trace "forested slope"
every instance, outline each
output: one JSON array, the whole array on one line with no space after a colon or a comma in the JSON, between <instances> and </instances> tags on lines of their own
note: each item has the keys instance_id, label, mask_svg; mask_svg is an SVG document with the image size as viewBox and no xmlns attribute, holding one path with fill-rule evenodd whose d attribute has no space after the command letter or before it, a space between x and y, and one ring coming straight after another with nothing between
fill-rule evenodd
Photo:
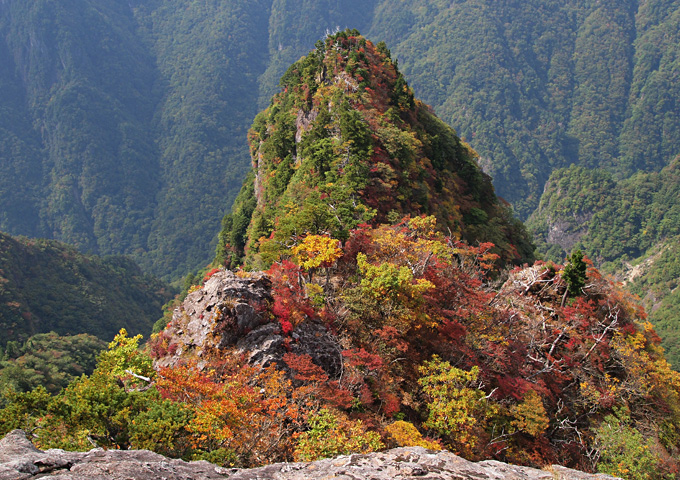
<instances>
[{"instance_id":1,"label":"forested slope","mask_svg":"<svg viewBox=\"0 0 680 480\"><path fill-rule=\"evenodd\" d=\"M678 261L680 250L680 156L659 172L638 173L629 178L617 181L609 172L599 169L591 170L575 166L555 171L547 184L539 207L528 221L528 226L533 230L538 248L547 258L559 262L573 249L578 248L588 253L594 261L622 280L627 280L629 289L641 297L653 323L664 340L663 345L668 351L668 357L676 367L680 364L680 358L677 345L678 331L677 313L679 268Z\"/></svg>"},{"instance_id":2,"label":"forested slope","mask_svg":"<svg viewBox=\"0 0 680 480\"><path fill-rule=\"evenodd\" d=\"M524 217L531 213L552 170L572 164L610 169L618 178L640 169L658 170L680 151L677 68L679 2L670 0L597 2L589 0L523 2L482 0L448 3L421 0L405 3L392 0L355 2L261 0L257 2L230 1L149 0L98 2L91 0L8 0L0 6L0 228L11 233L58 238L91 253L129 253L148 270L174 279L208 262L223 213L229 209L248 167L245 133L258 109L265 106L288 65L310 50L315 41L337 28L358 28L374 41L387 40L400 68L417 93L479 153L484 170L492 175L497 190Z\"/></svg>"},{"instance_id":3,"label":"forested slope","mask_svg":"<svg viewBox=\"0 0 680 480\"><path fill-rule=\"evenodd\" d=\"M99 257L81 254L72 247L54 241L17 238L0 233L0 328L3 333L0 339L0 347L4 347L9 341L22 342L32 335L53 331L61 335L87 333L109 341L122 327L132 332L148 335L154 322L162 315L161 306L170 299L170 294L165 285L141 271L135 263L124 257Z\"/></svg>"},{"instance_id":4,"label":"forested slope","mask_svg":"<svg viewBox=\"0 0 680 480\"><path fill-rule=\"evenodd\" d=\"M270 2L217 1L201 2L147 0L139 2L72 0L64 2L45 1L3 2L0 6L0 159L0 228L13 233L56 238L93 253L130 253L148 270L175 278L208 262L221 216L231 204L245 174L248 162L245 134L257 110L259 76L265 75L271 56L287 62L302 48L306 50L334 24L346 23L346 15L355 11L320 4L313 9L318 15L308 18L311 5L280 5ZM292 31L286 22L293 17L307 18L307 22ZM297 48L278 50L278 43L300 42ZM279 37L298 31L299 38L290 41ZM310 30L312 19L319 24Z\"/></svg>"},{"instance_id":5,"label":"forested slope","mask_svg":"<svg viewBox=\"0 0 680 480\"><path fill-rule=\"evenodd\" d=\"M617 0L610 2L575 0L567 2L532 0L525 2L481 0L449 3L424 1L410 2L384 2L377 8L370 36L388 41L416 92L477 149L501 196L512 202L523 217L535 209L544 184L553 169L574 164L590 167L604 167L620 175L628 175L639 169L659 170L679 152L680 121L676 113L679 94L677 78L680 16L679 2Z\"/></svg>"}]
</instances>

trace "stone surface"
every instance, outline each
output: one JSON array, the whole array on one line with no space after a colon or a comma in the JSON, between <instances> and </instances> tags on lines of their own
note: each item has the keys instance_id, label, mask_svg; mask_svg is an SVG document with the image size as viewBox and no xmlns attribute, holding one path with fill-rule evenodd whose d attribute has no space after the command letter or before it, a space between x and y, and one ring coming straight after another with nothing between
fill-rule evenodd
<instances>
[{"instance_id":1,"label":"stone surface","mask_svg":"<svg viewBox=\"0 0 680 480\"><path fill-rule=\"evenodd\" d=\"M156 361L156 367L171 366L190 359L197 360L199 364L212 356L217 357L230 353L245 354L251 363L267 366L273 363L284 369L283 355L288 352L310 355L314 363L323 368L330 378L339 378L342 373L342 350L335 337L330 334L324 325L312 320L306 320L295 326L289 337L283 334L279 323L270 311L272 299L270 278L260 271L241 278L230 271L218 271L206 282L203 287L189 294L180 307L175 310L171 323L163 333L169 337L170 348L168 355Z\"/></svg>"},{"instance_id":2,"label":"stone surface","mask_svg":"<svg viewBox=\"0 0 680 480\"><path fill-rule=\"evenodd\" d=\"M285 371L288 367L283 361L284 354L288 352L300 355L309 355L314 363L322 368L332 380L340 377L342 373L342 350L337 340L328 331L324 326L313 321L306 321L296 326L289 337L285 337L282 333L278 323L272 323L261 326L244 336L236 345L237 351L248 356L250 363L267 366L273 363Z\"/></svg>"},{"instance_id":3,"label":"stone surface","mask_svg":"<svg viewBox=\"0 0 680 480\"><path fill-rule=\"evenodd\" d=\"M188 294L182 305L173 312L172 320L164 334L170 336L171 353L156 361L156 366L173 366L181 360L195 359L199 361L236 344L238 340L254 329L271 320L267 310L272 300L271 291L271 280L263 273L255 273L242 278L230 271L221 270L211 276L201 288Z\"/></svg>"},{"instance_id":4,"label":"stone surface","mask_svg":"<svg viewBox=\"0 0 680 480\"><path fill-rule=\"evenodd\" d=\"M229 478L226 474L220 472L221 468L207 462L187 462L175 459L169 459L153 452L142 450L123 451L94 449L88 452L69 452L57 449L41 451L34 447L22 430L14 430L0 441L0 480L19 480L45 478L52 480L167 480L208 480Z\"/></svg>"},{"instance_id":5,"label":"stone surface","mask_svg":"<svg viewBox=\"0 0 680 480\"><path fill-rule=\"evenodd\" d=\"M233 480L315 480L327 479L350 480L368 479L375 480L408 479L439 480L499 480L503 479L542 480L601 480L614 478L604 475L592 475L560 467L550 467L544 470L508 465L497 461L470 462L449 452L434 452L418 447L400 448L378 453L345 456L308 463L280 463L254 469L243 470L223 468L203 461L191 462L167 458L152 452L141 450L122 451L95 449L88 452L69 452L55 449L43 451L36 449L21 430L15 430L0 441L0 480L20 480L46 478L53 480L194 480L228 479Z\"/></svg>"}]
</instances>

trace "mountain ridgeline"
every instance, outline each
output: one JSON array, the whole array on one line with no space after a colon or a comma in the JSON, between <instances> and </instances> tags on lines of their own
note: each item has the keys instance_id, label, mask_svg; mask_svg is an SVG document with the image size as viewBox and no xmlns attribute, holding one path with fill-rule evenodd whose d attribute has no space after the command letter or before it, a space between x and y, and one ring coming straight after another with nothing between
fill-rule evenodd
<instances>
[{"instance_id":1,"label":"mountain ridgeline","mask_svg":"<svg viewBox=\"0 0 680 480\"><path fill-rule=\"evenodd\" d=\"M269 107L257 116L249 135L253 167L230 214L225 217L217 253L219 263L235 266L245 257L250 268L265 268L307 234L325 234L344 241L358 224L370 222L390 223L409 215L436 215L440 227L469 242L487 241L494 242L505 261L529 261L533 254L533 246L522 224L514 218L508 205L497 199L490 179L476 163L476 153L456 136L455 132L435 116L429 107L416 99L384 43L374 45L355 30L346 30L318 42L315 50L291 66L281 80L282 91L274 97Z\"/></svg>"}]
</instances>

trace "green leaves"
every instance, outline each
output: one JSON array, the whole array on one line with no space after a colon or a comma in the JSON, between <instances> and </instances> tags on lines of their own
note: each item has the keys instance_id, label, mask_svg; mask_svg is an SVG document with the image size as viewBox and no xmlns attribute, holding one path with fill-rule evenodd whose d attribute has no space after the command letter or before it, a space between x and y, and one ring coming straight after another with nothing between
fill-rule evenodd
<instances>
[{"instance_id":1,"label":"green leaves","mask_svg":"<svg viewBox=\"0 0 680 480\"><path fill-rule=\"evenodd\" d=\"M619 416L607 415L596 430L595 445L600 456L597 466L598 472L632 480L649 480L666 478L659 469L662 460L654 450L654 442L650 439L646 438L635 428L627 423L631 419L626 415L619 412Z\"/></svg>"},{"instance_id":2,"label":"green leaves","mask_svg":"<svg viewBox=\"0 0 680 480\"><path fill-rule=\"evenodd\" d=\"M309 430L299 435L295 451L295 461L310 461L354 453L366 453L382 449L384 446L378 433L373 431L368 431L360 420L352 421L342 414L328 409L322 409L308 418Z\"/></svg>"},{"instance_id":3,"label":"green leaves","mask_svg":"<svg viewBox=\"0 0 680 480\"><path fill-rule=\"evenodd\" d=\"M83 375L72 382L57 395L52 396L41 386L22 394L11 388L5 390L0 415L1 435L14 428L22 428L38 434L36 445L42 448L61 448L69 450L88 450L95 444L99 446L124 449L132 446L154 448L167 454L185 455L189 448L182 444L183 430L191 415L181 408L163 401L155 388L148 388L150 383L139 376L154 376L150 358L139 350L141 335L131 338L122 330L99 357L96 369L88 376Z\"/></svg>"},{"instance_id":4,"label":"green leaves","mask_svg":"<svg viewBox=\"0 0 680 480\"><path fill-rule=\"evenodd\" d=\"M474 386L478 379L479 369L476 365L467 371L453 367L449 362L445 362L435 355L431 360L426 362L419 369L422 376L418 381L428 398L427 407L429 414L424 426L452 439L463 448L469 448L474 447L477 440L475 432L479 426L483 425L492 408L488 401L484 392Z\"/></svg>"},{"instance_id":5,"label":"green leaves","mask_svg":"<svg viewBox=\"0 0 680 480\"><path fill-rule=\"evenodd\" d=\"M123 378L129 378L132 374L140 376L150 377L155 374L152 364L152 360L147 354L140 352L139 342L142 338L142 335L138 335L132 338L128 337L125 329L121 329L119 333L109 345L107 350L100 355L95 373L104 373L108 376L120 379ZM138 384L139 378L135 377L128 381L133 384Z\"/></svg>"},{"instance_id":6,"label":"green leaves","mask_svg":"<svg viewBox=\"0 0 680 480\"><path fill-rule=\"evenodd\" d=\"M13 352L11 348L7 348L4 360L0 361L0 388L9 387L19 392L27 392L39 386L43 386L52 394L56 394L76 378L83 374L89 374L94 371L97 355L107 344L92 335L83 334L70 336L60 336L53 332L47 334L39 334L31 337L19 348Z\"/></svg>"},{"instance_id":7,"label":"green leaves","mask_svg":"<svg viewBox=\"0 0 680 480\"><path fill-rule=\"evenodd\" d=\"M582 289L586 284L586 276L587 264L583 261L584 255L580 250L575 250L568 259L568 262L562 270L562 277L567 283L569 293L573 296L577 296L582 294Z\"/></svg>"}]
</instances>

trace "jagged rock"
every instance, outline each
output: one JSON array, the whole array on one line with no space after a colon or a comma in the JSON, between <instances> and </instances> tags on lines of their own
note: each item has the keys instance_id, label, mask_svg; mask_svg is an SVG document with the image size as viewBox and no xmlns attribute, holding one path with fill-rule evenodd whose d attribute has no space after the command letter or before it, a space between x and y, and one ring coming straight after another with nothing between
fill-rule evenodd
<instances>
[{"instance_id":1,"label":"jagged rock","mask_svg":"<svg viewBox=\"0 0 680 480\"><path fill-rule=\"evenodd\" d=\"M270 278L262 272L252 273L242 277L228 270L215 272L202 288L188 294L181 307L175 310L172 320L165 333L171 346L167 355L156 360L156 367L171 366L190 359L196 359L200 364L210 356L217 356L230 351L247 355L251 363L266 366L273 364L285 369L283 355L287 352L310 355L314 363L321 367L332 378L338 378L342 372L342 360L341 349L337 341L322 324L309 320L299 323L288 336L284 336L279 323L268 310L272 300Z\"/></svg>"},{"instance_id":2,"label":"jagged rock","mask_svg":"<svg viewBox=\"0 0 680 480\"><path fill-rule=\"evenodd\" d=\"M542 480L596 480L614 479L606 475L592 475L561 467L554 466L543 470L509 465L497 461L470 462L447 451L435 452L418 447L400 448L378 453L345 456L308 463L280 463L253 469L230 469L217 466L204 461L190 462L167 458L147 450L134 450L126 451L94 449L88 452L68 452L56 449L41 451L35 448L22 430L14 430L0 441L0 480L21 480L43 478L55 480L183 480L187 479L198 480L227 479L234 480L313 480L320 479L354 480L365 479L380 480L403 479L452 480L499 480L503 479Z\"/></svg>"},{"instance_id":3,"label":"jagged rock","mask_svg":"<svg viewBox=\"0 0 680 480\"><path fill-rule=\"evenodd\" d=\"M212 275L201 288L188 294L182 305L174 311L171 323L166 329L165 335L169 337L169 342L172 347L166 356L157 360L157 366L171 366L182 360L193 358L199 361L211 354L215 354L233 345L250 331L269 321L268 306L271 302L271 281L265 273L254 273L242 278L227 270L222 270Z\"/></svg>"},{"instance_id":4,"label":"jagged rock","mask_svg":"<svg viewBox=\"0 0 680 480\"><path fill-rule=\"evenodd\" d=\"M271 323L260 327L249 333L237 343L237 351L248 354L250 362L266 366L274 363L284 370L287 368L283 361L283 355L288 352L300 355L309 355L314 363L319 366L332 378L338 378L342 372L342 350L338 342L323 325L310 321L306 321L296 326L288 338L284 337L278 323Z\"/></svg>"}]
</instances>

